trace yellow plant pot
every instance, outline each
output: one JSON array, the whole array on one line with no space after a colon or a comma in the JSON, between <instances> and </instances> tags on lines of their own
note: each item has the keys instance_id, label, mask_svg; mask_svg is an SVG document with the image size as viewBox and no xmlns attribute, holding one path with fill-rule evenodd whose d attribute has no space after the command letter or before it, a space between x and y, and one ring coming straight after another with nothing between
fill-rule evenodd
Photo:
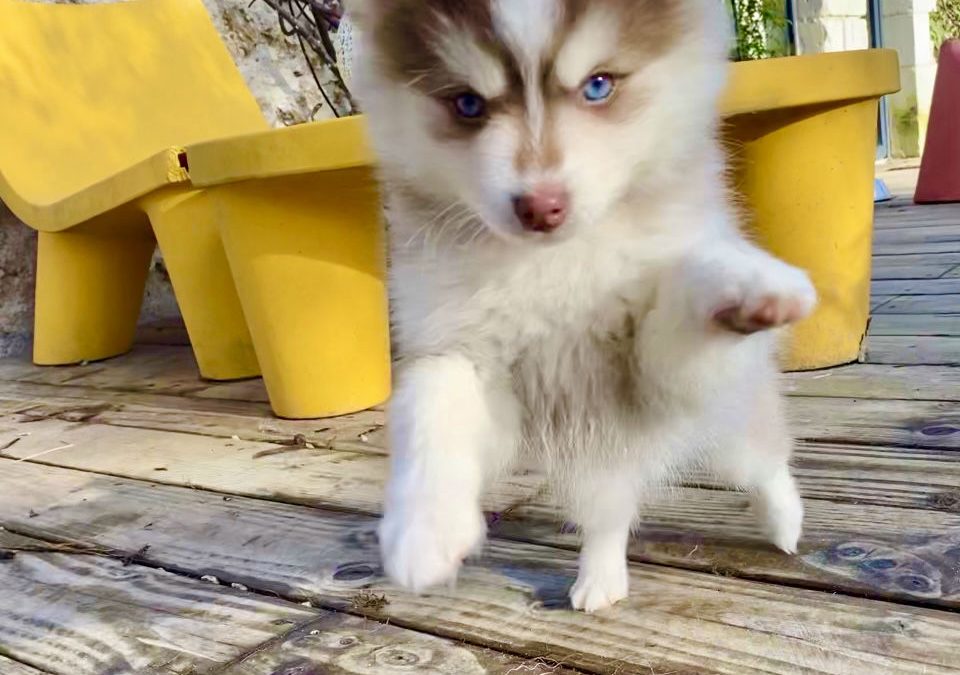
<instances>
[{"instance_id":1,"label":"yellow plant pot","mask_svg":"<svg viewBox=\"0 0 960 675\"><path fill-rule=\"evenodd\" d=\"M793 328L783 349L783 366L789 370L811 370L856 361L868 323L878 99L899 89L899 64L894 50L864 50L736 63L732 67L731 83L721 105L734 175L734 182L748 215L749 229L761 245L784 260L808 271L819 293L819 306L812 316Z\"/></svg>"}]
</instances>

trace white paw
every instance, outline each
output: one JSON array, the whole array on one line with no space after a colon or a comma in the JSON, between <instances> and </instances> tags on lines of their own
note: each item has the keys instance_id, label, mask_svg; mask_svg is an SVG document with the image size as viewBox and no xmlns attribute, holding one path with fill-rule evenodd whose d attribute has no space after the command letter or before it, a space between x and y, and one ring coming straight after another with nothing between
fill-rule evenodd
<instances>
[{"instance_id":1,"label":"white paw","mask_svg":"<svg viewBox=\"0 0 960 675\"><path fill-rule=\"evenodd\" d=\"M751 269L733 271L710 292L711 299L707 311L710 319L722 328L741 334L749 334L794 323L806 317L813 311L817 300L815 288L805 272L772 258L762 259Z\"/></svg>"},{"instance_id":2,"label":"white paw","mask_svg":"<svg viewBox=\"0 0 960 675\"><path fill-rule=\"evenodd\" d=\"M802 501L795 489L781 491L774 496L759 496L755 499L754 506L759 524L768 540L780 549L789 554L796 554L798 550L798 544L802 533L803 509Z\"/></svg>"},{"instance_id":3,"label":"white paw","mask_svg":"<svg viewBox=\"0 0 960 675\"><path fill-rule=\"evenodd\" d=\"M410 508L394 508L386 513L379 529L381 551L385 572L393 582L409 590L419 593L432 586L453 582L464 559L480 549L485 535L486 525L479 507L474 509L436 502L432 504L423 503Z\"/></svg>"},{"instance_id":4,"label":"white paw","mask_svg":"<svg viewBox=\"0 0 960 675\"><path fill-rule=\"evenodd\" d=\"M570 593L571 603L574 609L581 610L591 613L608 608L628 596L629 581L626 560L621 560L616 563L610 563L600 566L593 566L589 569L581 569L576 581Z\"/></svg>"}]
</instances>

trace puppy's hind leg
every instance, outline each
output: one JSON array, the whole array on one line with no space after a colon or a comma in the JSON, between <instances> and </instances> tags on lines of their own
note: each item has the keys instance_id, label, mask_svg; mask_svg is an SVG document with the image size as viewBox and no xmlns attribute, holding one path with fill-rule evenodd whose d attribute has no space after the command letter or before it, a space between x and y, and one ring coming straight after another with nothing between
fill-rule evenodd
<instances>
[{"instance_id":1,"label":"puppy's hind leg","mask_svg":"<svg viewBox=\"0 0 960 675\"><path fill-rule=\"evenodd\" d=\"M747 490L751 495L752 506L759 525L769 541L788 554L796 554L802 529L803 503L788 464L794 443L784 423L780 401L772 390L765 395L752 416L749 429L745 437L730 441L732 445L719 449L712 458L712 468L720 479L734 486Z\"/></svg>"}]
</instances>

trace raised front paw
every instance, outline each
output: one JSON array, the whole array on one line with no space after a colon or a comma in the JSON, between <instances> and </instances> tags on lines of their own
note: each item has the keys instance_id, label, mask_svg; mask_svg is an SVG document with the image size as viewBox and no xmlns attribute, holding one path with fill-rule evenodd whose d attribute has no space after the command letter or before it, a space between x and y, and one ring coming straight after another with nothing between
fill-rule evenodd
<instances>
[{"instance_id":1,"label":"raised front paw","mask_svg":"<svg viewBox=\"0 0 960 675\"><path fill-rule=\"evenodd\" d=\"M721 286L710 312L711 320L721 328L737 333L746 335L791 324L806 318L813 310L816 304L816 291L805 272L774 260L770 260L751 274L732 278L728 283Z\"/></svg>"},{"instance_id":2,"label":"raised front paw","mask_svg":"<svg viewBox=\"0 0 960 675\"><path fill-rule=\"evenodd\" d=\"M485 536L486 526L480 508L458 508L445 505L424 503L388 510L379 528L381 550L385 572L394 583L414 592L421 592L432 586L454 581L464 559L479 549Z\"/></svg>"}]
</instances>

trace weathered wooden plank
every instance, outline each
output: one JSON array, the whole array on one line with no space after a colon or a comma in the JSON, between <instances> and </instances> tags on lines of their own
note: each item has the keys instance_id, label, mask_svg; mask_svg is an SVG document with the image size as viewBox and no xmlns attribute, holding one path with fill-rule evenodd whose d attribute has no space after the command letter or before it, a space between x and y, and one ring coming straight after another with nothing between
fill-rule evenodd
<instances>
[{"instance_id":1,"label":"weathered wooden plank","mask_svg":"<svg viewBox=\"0 0 960 675\"><path fill-rule=\"evenodd\" d=\"M960 252L938 253L915 253L899 252L885 253L881 254L874 250L873 261L874 265L944 265L949 264L954 265L960 265Z\"/></svg>"},{"instance_id":2,"label":"weathered wooden plank","mask_svg":"<svg viewBox=\"0 0 960 675\"><path fill-rule=\"evenodd\" d=\"M631 598L597 617L565 611L566 593L575 572L575 553L513 541L491 540L482 559L465 567L456 590L442 589L415 597L384 583L379 576L374 524L369 518L241 498L227 502L213 494L20 464L0 472L5 498L0 505L0 518L36 532L127 550L151 543L145 556L155 564L200 574L216 574L220 579L336 607L348 607L380 619L533 657L551 658L573 666L603 672L670 671L708 673L800 672L810 669L834 672L951 672L960 631L960 620L952 613L896 605L643 564L631 565ZM869 508L858 510L851 527L883 527ZM698 503L701 520L718 517L716 509ZM947 527L958 527L960 518L936 513ZM842 582L844 576L810 565L815 571Z\"/></svg>"},{"instance_id":3,"label":"weathered wooden plank","mask_svg":"<svg viewBox=\"0 0 960 675\"><path fill-rule=\"evenodd\" d=\"M926 205L920 209L915 206L894 205L894 208L887 207L875 209L875 229L880 230L894 228L905 228L915 226L942 225L948 226L960 224L960 209L955 205Z\"/></svg>"},{"instance_id":4,"label":"weathered wooden plank","mask_svg":"<svg viewBox=\"0 0 960 675\"><path fill-rule=\"evenodd\" d=\"M937 295L910 295L896 296L891 298L873 309L874 314L960 314L960 293Z\"/></svg>"},{"instance_id":5,"label":"weathered wooden plank","mask_svg":"<svg viewBox=\"0 0 960 675\"><path fill-rule=\"evenodd\" d=\"M887 210L882 212L878 210L874 223L874 230L878 235L891 230L895 231L908 230L912 228L919 228L956 227L960 222L955 209L950 213L923 215L898 213Z\"/></svg>"},{"instance_id":6,"label":"weathered wooden plank","mask_svg":"<svg viewBox=\"0 0 960 675\"><path fill-rule=\"evenodd\" d=\"M528 659L511 656L489 649L455 643L439 637L397 629L363 617L324 612L321 617L310 623L292 630L281 639L267 645L220 671L216 675L386 675L406 673L426 673L430 675L487 675L511 673L515 675L574 675L574 671L565 668L559 661L541 658ZM368 602L377 603L377 596L371 593Z\"/></svg>"},{"instance_id":7,"label":"weathered wooden plank","mask_svg":"<svg viewBox=\"0 0 960 675\"><path fill-rule=\"evenodd\" d=\"M875 259L872 270L872 278L876 280L919 279L936 279L942 277L953 269L953 264L920 265L916 264L887 264L880 262L882 259Z\"/></svg>"},{"instance_id":8,"label":"weathered wooden plank","mask_svg":"<svg viewBox=\"0 0 960 675\"><path fill-rule=\"evenodd\" d=\"M951 401L892 400L812 397L789 397L788 413L795 433L799 438L811 441L904 446L923 448L960 448L960 407Z\"/></svg>"},{"instance_id":9,"label":"weathered wooden plank","mask_svg":"<svg viewBox=\"0 0 960 675\"><path fill-rule=\"evenodd\" d=\"M319 449L298 449L258 458L258 445L218 449L188 442L195 437L142 431L139 439L134 430L92 426L72 427L45 420L27 437L6 452L13 457L29 458L48 448L61 447L59 452L38 456L37 461L110 475L117 475L296 503L323 505L369 513L379 513L388 464L384 456ZM822 471L826 447L812 442L799 444L797 462L802 491L807 497L831 498L867 504L887 504L933 509L958 487L949 470L937 469L953 450L942 452L861 446L846 448L837 445L833 464L851 468L845 457L856 457L856 472L852 479ZM501 512L523 502L550 504L550 498L542 493L545 478L527 470L498 483L484 502L488 511ZM904 464L894 477L886 457ZM893 479L903 486L894 490ZM931 480L932 469L940 480ZM841 494L835 485L846 485Z\"/></svg>"},{"instance_id":10,"label":"weathered wooden plank","mask_svg":"<svg viewBox=\"0 0 960 675\"><path fill-rule=\"evenodd\" d=\"M102 675L106 673L203 673L238 658L249 650L288 631L290 626L308 621L315 614L291 603L208 584L159 570L145 568L94 555L74 555L59 553L10 552L17 548L46 549L45 542L3 534L0 547L9 557L0 563L0 643L5 653L61 675Z\"/></svg>"},{"instance_id":11,"label":"weathered wooden plank","mask_svg":"<svg viewBox=\"0 0 960 675\"><path fill-rule=\"evenodd\" d=\"M865 344L863 361L876 364L923 365L955 365L960 363L960 337L928 337L868 335Z\"/></svg>"},{"instance_id":12,"label":"weathered wooden plank","mask_svg":"<svg viewBox=\"0 0 960 675\"><path fill-rule=\"evenodd\" d=\"M200 435L269 442L291 445L309 443L314 445L344 449L380 451L377 440L383 435L384 414L382 410L373 410L321 420L284 420L274 417L268 406L260 403L97 389L67 385L37 384L17 381L3 383L0 387L0 412L22 411L22 420L36 420L49 417L70 421L84 421L194 433Z\"/></svg>"},{"instance_id":13,"label":"weathered wooden plank","mask_svg":"<svg viewBox=\"0 0 960 675\"><path fill-rule=\"evenodd\" d=\"M280 498L294 503L319 504L368 512L379 512L388 463L383 453L368 453L317 447L280 446L267 443L199 436L191 434L47 419L18 424L0 416L0 449L18 438L14 444L0 451L0 455L17 459L32 458L38 462L102 473L265 498ZM486 507L492 511L500 511L537 492L543 482L540 476L520 472L500 484L487 496Z\"/></svg>"},{"instance_id":14,"label":"weathered wooden plank","mask_svg":"<svg viewBox=\"0 0 960 675\"><path fill-rule=\"evenodd\" d=\"M345 614L294 604L270 595L255 594L240 588L200 581L85 552L89 547L53 543L2 533L0 550L34 549L48 552L19 552L0 565L0 580L15 587L12 593L0 598L0 645L9 652L37 662L62 675L121 673L309 673L386 675L415 669L440 675L501 672L527 664L526 660ZM531 664L531 672L549 672L544 663L539 671ZM254 670L272 663L275 669Z\"/></svg>"},{"instance_id":15,"label":"weathered wooden plank","mask_svg":"<svg viewBox=\"0 0 960 675\"><path fill-rule=\"evenodd\" d=\"M791 373L784 376L784 391L795 396L819 396L837 398L903 399L960 401L960 367L944 366L900 366L865 364L853 364L825 370Z\"/></svg>"},{"instance_id":16,"label":"weathered wooden plank","mask_svg":"<svg viewBox=\"0 0 960 675\"><path fill-rule=\"evenodd\" d=\"M0 380L12 380L24 378L32 382L52 384L76 384L91 387L185 395L205 389L209 384L200 379L191 351L185 347L144 345L135 347L130 353L103 361L68 366L36 367L22 360L12 359L0 360Z\"/></svg>"},{"instance_id":17,"label":"weathered wooden plank","mask_svg":"<svg viewBox=\"0 0 960 675\"><path fill-rule=\"evenodd\" d=\"M285 446L224 438L78 422L74 419L43 418L30 421L16 415L0 417L0 445L7 456L104 473L309 504L323 504L369 512L378 512L387 465L382 439L371 442L372 451L356 451L334 447ZM903 446L957 448L960 444L957 404L926 400L907 401L842 398L792 397L788 403L798 436L807 440ZM543 483L537 473L521 472L498 484L488 497L487 508L496 512L535 495ZM949 391L949 380L942 384Z\"/></svg>"},{"instance_id":18,"label":"weathered wooden plank","mask_svg":"<svg viewBox=\"0 0 960 675\"><path fill-rule=\"evenodd\" d=\"M185 396L198 396L207 398L264 402L268 400L262 380L258 378L231 382L219 382L207 381L200 378L192 352L188 347L180 346L147 344L135 346L130 353L103 361L69 366L37 367L23 359L0 359L0 380L16 380L33 383L57 385L71 384L91 388Z\"/></svg>"},{"instance_id":19,"label":"weathered wooden plank","mask_svg":"<svg viewBox=\"0 0 960 675\"><path fill-rule=\"evenodd\" d=\"M960 294L960 279L940 279L918 280L874 280L871 287L873 295L929 295Z\"/></svg>"},{"instance_id":20,"label":"weathered wooden plank","mask_svg":"<svg viewBox=\"0 0 960 675\"><path fill-rule=\"evenodd\" d=\"M927 243L960 242L960 220L951 222L944 221L930 224L930 221L918 223L903 224L899 227L885 228L878 228L874 235L874 244L896 245L900 244L911 245L917 243Z\"/></svg>"},{"instance_id":21,"label":"weathered wooden plank","mask_svg":"<svg viewBox=\"0 0 960 675\"><path fill-rule=\"evenodd\" d=\"M269 399L265 386L261 378L249 379L229 382L211 383L204 389L192 393L193 396L201 398L259 402L268 403Z\"/></svg>"},{"instance_id":22,"label":"weathered wooden plank","mask_svg":"<svg viewBox=\"0 0 960 675\"><path fill-rule=\"evenodd\" d=\"M874 255L888 255L942 253L960 253L960 241L923 241L886 243L882 242L874 242L873 249Z\"/></svg>"},{"instance_id":23,"label":"weathered wooden plank","mask_svg":"<svg viewBox=\"0 0 960 675\"><path fill-rule=\"evenodd\" d=\"M94 440L38 460L94 471L143 478L237 494L375 513L379 512L384 481L388 469L386 459L378 455L350 455L321 449L255 459L241 448L234 452L203 451L182 443L175 433L159 441L165 444L156 448L151 432L140 445L111 435L110 428L87 427ZM943 470L945 454L914 449L900 451L892 448L837 447L832 457L816 444L801 443L797 455L798 477L805 497L848 501L863 509L868 504L907 506L950 511L960 502L951 466ZM524 473L497 484L485 502L488 511L513 513L520 503L537 510L549 524L561 519L537 474ZM53 447L69 429L46 429L49 438L42 440L43 430L38 429L27 442L36 442L38 447ZM898 508L888 518L890 536L903 537L904 511ZM698 501L730 503L731 496L708 490ZM700 513L712 513L694 499L686 518L696 523ZM735 560L742 558L743 541L739 541L723 554ZM724 540L729 536L708 520L703 530ZM737 535L748 543L756 532L750 521ZM839 468L826 466L831 462L857 471L848 480ZM35 448L17 445L21 456L31 456ZM737 515L737 508L727 507L723 518L729 520ZM863 521L850 520L850 515L840 513L845 523L859 526ZM665 515L661 506L649 513L651 519ZM157 473L152 467L161 460L165 471ZM819 529L837 529L837 523L833 522ZM833 514L838 505L831 502L827 512ZM841 408L843 403L834 401L828 408ZM893 472L891 462L903 464ZM920 523L930 516L919 515ZM875 522L883 516L873 513ZM114 430L128 434L134 430ZM770 564L780 564L775 557Z\"/></svg>"},{"instance_id":24,"label":"weathered wooden plank","mask_svg":"<svg viewBox=\"0 0 960 675\"><path fill-rule=\"evenodd\" d=\"M42 671L17 661L8 658L0 654L0 672L4 675L49 675L49 671Z\"/></svg>"},{"instance_id":25,"label":"weathered wooden plank","mask_svg":"<svg viewBox=\"0 0 960 675\"><path fill-rule=\"evenodd\" d=\"M876 336L960 336L960 313L957 314L879 314L872 316L868 334Z\"/></svg>"},{"instance_id":26,"label":"weathered wooden plank","mask_svg":"<svg viewBox=\"0 0 960 675\"><path fill-rule=\"evenodd\" d=\"M960 277L960 265L959 265L946 272L943 276L946 278L956 278Z\"/></svg>"}]
</instances>

